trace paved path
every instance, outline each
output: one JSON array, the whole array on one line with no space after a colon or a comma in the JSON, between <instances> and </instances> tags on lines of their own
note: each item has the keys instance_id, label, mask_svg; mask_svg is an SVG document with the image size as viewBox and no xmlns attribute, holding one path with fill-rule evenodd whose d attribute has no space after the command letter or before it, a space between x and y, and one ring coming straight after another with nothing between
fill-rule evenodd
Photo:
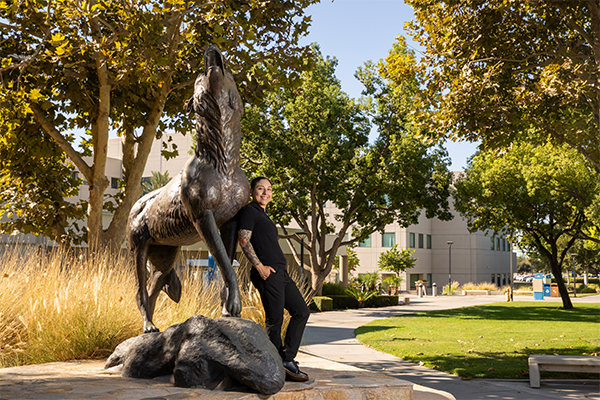
<instances>
[{"instance_id":1,"label":"paved path","mask_svg":"<svg viewBox=\"0 0 600 400\"><path fill-rule=\"evenodd\" d=\"M376 319L388 318L394 316L418 312L447 309L505 301L505 297L501 295L485 296L444 296L420 298L410 295L410 305L373 309L346 310L311 314L303 339L302 352L330 360L389 375L431 388L448 392L455 396L457 400L469 400L492 399L501 400L594 399L600 400L600 388L597 381L570 383L563 381L542 380L542 387L538 389L529 388L529 380L463 380L459 377L413 364L363 345L355 339L354 332L356 328ZM585 302L600 303L600 295L572 298L573 303ZM515 296L515 301L533 301L532 296ZM560 299L550 298L545 301L554 301L560 304Z\"/></svg>"}]
</instances>

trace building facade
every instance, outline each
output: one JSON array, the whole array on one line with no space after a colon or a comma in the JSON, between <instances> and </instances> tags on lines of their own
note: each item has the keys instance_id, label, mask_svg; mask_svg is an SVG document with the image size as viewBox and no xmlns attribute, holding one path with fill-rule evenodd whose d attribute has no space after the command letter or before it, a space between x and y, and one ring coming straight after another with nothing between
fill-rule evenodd
<instances>
[{"instance_id":1,"label":"building facade","mask_svg":"<svg viewBox=\"0 0 600 400\"><path fill-rule=\"evenodd\" d=\"M413 257L417 258L416 266L404 274L404 280L400 289L404 291L414 289L416 280L426 280L430 287L435 282L439 289L451 280L461 283L472 282L491 282L501 286L509 283L511 271L511 257L516 270L516 258L505 238L479 232L470 232L465 221L451 208L455 218L450 221L443 221L421 217L418 223L407 228L394 224L386 226L383 233L377 232L358 245L355 249L361 265L351 274L355 277L364 273L377 271L380 254L388 250L395 244L404 249L414 249ZM146 180L152 176L152 172L169 173L170 178L176 176L190 157L194 140L192 134L165 134L162 139L154 142L143 175ZM111 138L108 144L108 156L106 172L110 185L105 193L112 195L118 193L119 184L122 177L122 147L120 138ZM0 244L11 245L24 245L37 247L51 245L49 240L31 235L0 235ZM185 248L194 258L203 259L208 258L208 253L202 242ZM179 156L167 160L161 153L161 149L166 148L172 149L174 144L179 151ZM293 260L292 251L286 241L282 240L280 243L291 265L297 266ZM333 224L337 223L333 217L338 211L333 205L327 204L326 210ZM85 180L80 189L80 198L89 198L89 193ZM105 227L109 224L112 217L111 213L105 212L103 216ZM338 254L343 255L346 249L341 248ZM336 281L336 275L340 273L334 271L332 278Z\"/></svg>"},{"instance_id":2,"label":"building facade","mask_svg":"<svg viewBox=\"0 0 600 400\"><path fill-rule=\"evenodd\" d=\"M453 209L451 201L451 211L454 217L451 221L442 221L436 218L428 219L422 214L417 224L404 228L397 223L386 226L383 233L377 231L354 248L359 259L359 267L351 274L355 277L365 273L378 272L378 263L380 255L396 244L403 249L414 250L413 257L417 259L415 267L405 272L400 290L415 290L415 282L419 280L426 281L429 288L435 282L439 290L450 282L456 281L462 284L469 282L477 283L490 282L500 287L510 283L511 269L511 257L513 267L516 271L516 256L511 250L510 244L506 238L482 232L469 232L466 221ZM326 211L332 218L338 210L329 204ZM385 271L381 276L390 275Z\"/></svg>"}]
</instances>

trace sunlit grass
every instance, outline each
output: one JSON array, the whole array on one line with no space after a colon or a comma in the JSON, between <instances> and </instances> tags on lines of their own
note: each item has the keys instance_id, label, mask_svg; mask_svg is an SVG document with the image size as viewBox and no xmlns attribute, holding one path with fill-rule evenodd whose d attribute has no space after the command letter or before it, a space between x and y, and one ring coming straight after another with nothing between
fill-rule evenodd
<instances>
[{"instance_id":1,"label":"sunlit grass","mask_svg":"<svg viewBox=\"0 0 600 400\"><path fill-rule=\"evenodd\" d=\"M102 358L110 355L117 345L128 338L142 333L142 320L135 301L135 275L127 257L104 252L87 256L77 256L60 252L42 255L37 252L26 254L13 252L0 257L0 367L4 367L75 359ZM154 321L161 331L196 314L217 318L221 316L220 295L221 280L207 283L188 273L180 273L183 289L180 303L174 303L163 292L158 299ZM259 294L253 289L249 290L247 261L239 269L243 308L242 317L254 320L264 326L264 313ZM284 331L289 317L286 312Z\"/></svg>"},{"instance_id":2,"label":"sunlit grass","mask_svg":"<svg viewBox=\"0 0 600 400\"><path fill-rule=\"evenodd\" d=\"M409 361L466 378L528 378L528 355L533 354L585 355L596 356L600 353L599 319L600 303L578 303L575 310L556 309L556 304L534 304L530 302L502 303L449 310L428 312L374 321L357 329L355 333L361 342L382 351ZM549 376L573 377L577 375L543 372Z\"/></svg>"}]
</instances>

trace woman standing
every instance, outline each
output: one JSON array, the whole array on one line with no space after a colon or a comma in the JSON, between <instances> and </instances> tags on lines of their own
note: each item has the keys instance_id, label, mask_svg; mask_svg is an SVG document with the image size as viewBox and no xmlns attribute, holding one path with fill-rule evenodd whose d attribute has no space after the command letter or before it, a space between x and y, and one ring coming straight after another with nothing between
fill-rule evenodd
<instances>
[{"instance_id":1,"label":"woman standing","mask_svg":"<svg viewBox=\"0 0 600 400\"><path fill-rule=\"evenodd\" d=\"M259 177L252 180L251 185L252 202L240 210L238 217L238 229L239 243L244 253L253 266L251 270L251 281L260 293L266 317L265 328L270 339L280 353L286 373L286 379L303 382L309 379L307 374L299 370L297 363L294 359L297 354L305 327L310 314L308 307L295 283L289 276L287 270L287 261L279 244L277 227L266 213L266 207L272 198L272 185L267 177ZM281 330L285 308L289 311L291 318L283 344L281 338Z\"/></svg>"}]
</instances>

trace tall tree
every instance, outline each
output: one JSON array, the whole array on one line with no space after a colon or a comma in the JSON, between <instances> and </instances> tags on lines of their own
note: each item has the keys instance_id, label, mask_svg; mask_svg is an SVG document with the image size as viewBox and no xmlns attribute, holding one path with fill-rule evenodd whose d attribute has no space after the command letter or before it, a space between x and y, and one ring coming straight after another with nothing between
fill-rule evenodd
<instances>
[{"instance_id":1,"label":"tall tree","mask_svg":"<svg viewBox=\"0 0 600 400\"><path fill-rule=\"evenodd\" d=\"M310 18L303 15L304 8L317 0L296 0L283 2L246 0L240 1L201 2L196 0L173 2L138 0L112 0L83 2L71 0L44 1L0 2L0 101L3 106L0 110L0 135L11 135L27 124L53 139L89 183L90 197L86 207L88 243L119 246L123 241L127 217L131 207L141 194L141 176L153 141L167 130L189 131L192 125L184 113L184 102L191 96L194 79L202 67L203 49L211 42L220 45L228 59L228 68L232 70L246 100L259 99L264 88L291 80L306 49L297 43L309 26ZM124 186L110 226L103 231L102 210L114 203L105 200L104 192L109 183L105 175L109 132L116 132L122 138ZM74 134L78 130L86 133L80 148L76 148ZM18 171L11 170L2 176L2 185L6 184ZM84 161L85 156L91 156L91 163ZM40 225L36 233L45 233ZM24 189L20 195L29 196Z\"/></svg>"},{"instance_id":2,"label":"tall tree","mask_svg":"<svg viewBox=\"0 0 600 400\"><path fill-rule=\"evenodd\" d=\"M573 309L562 275L563 266L569 256L569 250L578 238L585 237L590 224L586 216L585 204L590 205L600 190L599 174L592 171L590 163L574 150L567 146L521 144L512 148L500 156L490 153L481 153L472 159L463 178L456 182L455 207L466 218L470 228L476 230L502 232L517 239L521 248L534 248L548 263L558 285L564 308Z\"/></svg>"},{"instance_id":3,"label":"tall tree","mask_svg":"<svg viewBox=\"0 0 600 400\"><path fill-rule=\"evenodd\" d=\"M271 92L261 105L248 108L245 115L246 155L250 161L247 165L249 171L261 173L271 178L274 185L274 199L269 213L287 235L286 227L292 219L308 236L305 245L310 258L308 267L312 277L311 285L315 294L320 294L323 282L330 272L339 246L357 244L375 231L384 229L386 225L396 221L405 226L416 223L423 208L428 217L438 216L449 219L448 200L450 176L447 170L447 158L444 151L426 147L414 137L413 128L406 119L406 111L392 93L401 97L401 86L387 87L385 81L379 78L375 66L370 64L360 72L361 79L369 87L370 101L364 103L372 106L374 122L378 124L379 134L373 144L367 143L371 127L362 107L342 92L340 83L334 76L336 60L321 57L316 47L313 68L301 74L301 87L294 90L284 89ZM328 216L324 208L326 204L335 204L337 214ZM325 241L328 234L335 236L332 244ZM290 240L300 241L292 234Z\"/></svg>"},{"instance_id":4,"label":"tall tree","mask_svg":"<svg viewBox=\"0 0 600 400\"><path fill-rule=\"evenodd\" d=\"M28 124L21 124L18 129L8 132L0 126L0 178L2 184L0 192L0 204L7 218L0 225L0 233L11 233L16 231L24 233L37 233L53 238L61 245L67 246L72 243L78 243L86 237L78 224L69 224L69 219L82 219L86 202L82 200L78 203L65 200L78 194L78 186L82 180L75 178L67 159L56 143L46 134L40 134L38 129Z\"/></svg>"},{"instance_id":5,"label":"tall tree","mask_svg":"<svg viewBox=\"0 0 600 400\"><path fill-rule=\"evenodd\" d=\"M502 148L517 140L524 139L543 144L549 135L556 144L567 143L587 158L596 171L600 171L600 10L599 0L561 1L514 0L455 0L442 2L435 0L406 0L414 9L415 21L408 25L425 50L421 72L427 89L424 93L421 118L428 121L431 134L481 141L484 148Z\"/></svg>"}]
</instances>

